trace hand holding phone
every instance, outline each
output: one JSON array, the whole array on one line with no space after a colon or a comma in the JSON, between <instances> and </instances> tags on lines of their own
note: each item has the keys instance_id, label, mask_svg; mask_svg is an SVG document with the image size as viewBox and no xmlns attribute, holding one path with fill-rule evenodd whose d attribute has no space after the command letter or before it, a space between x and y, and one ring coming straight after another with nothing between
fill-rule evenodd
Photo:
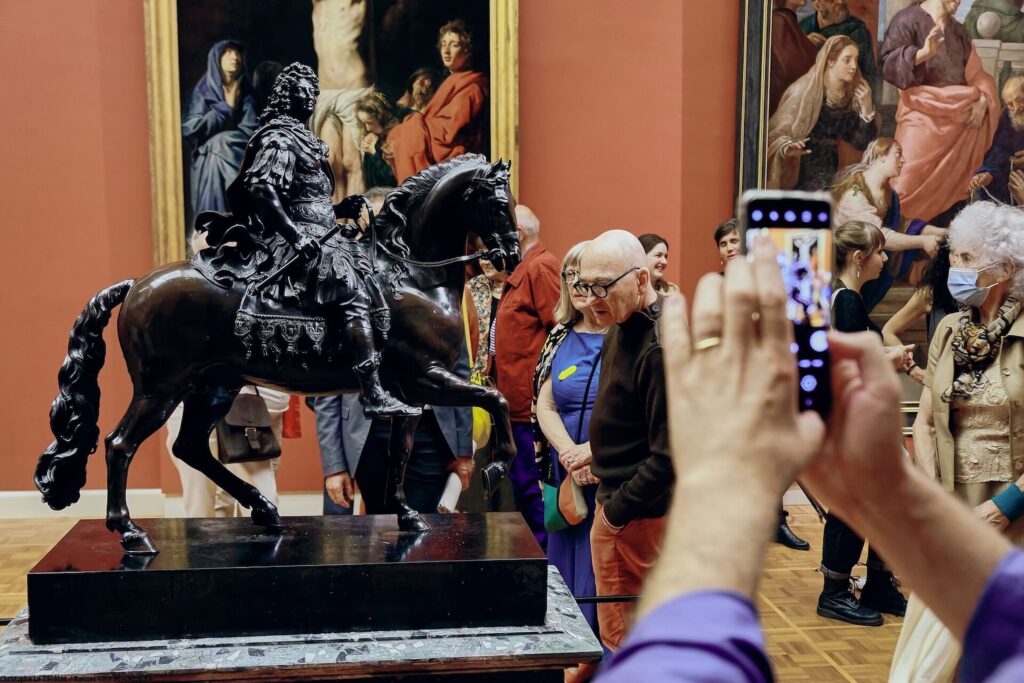
<instances>
[{"instance_id":1,"label":"hand holding phone","mask_svg":"<svg viewBox=\"0 0 1024 683\"><path fill-rule=\"evenodd\" d=\"M744 250L748 253L755 235L765 235L772 239L778 254L778 261L787 295L786 312L794 327L794 352L799 371L799 405L801 410L814 410L827 417L831 402L830 371L827 332L831 324L832 286L834 257L832 237L832 199L827 193L786 192L778 191L748 191L742 196L738 208Z\"/></svg>"}]
</instances>

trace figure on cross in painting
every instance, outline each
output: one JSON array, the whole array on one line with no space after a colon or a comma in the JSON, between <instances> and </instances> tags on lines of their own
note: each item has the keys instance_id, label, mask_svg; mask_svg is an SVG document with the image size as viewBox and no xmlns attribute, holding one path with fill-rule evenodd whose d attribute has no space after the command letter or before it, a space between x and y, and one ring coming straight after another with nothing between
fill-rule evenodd
<instances>
[{"instance_id":1,"label":"figure on cross in painting","mask_svg":"<svg viewBox=\"0 0 1024 683\"><path fill-rule=\"evenodd\" d=\"M983 70L981 62L966 30L953 16L961 0L925 0L899 11L888 25L880 52L883 78L900 90L895 137L903 149L907 160L902 174L892 182L905 212L910 215L942 224L948 222L943 215L968 198L970 183L993 139L999 117L999 102L993 78Z\"/></svg>"},{"instance_id":2,"label":"figure on cross in painting","mask_svg":"<svg viewBox=\"0 0 1024 683\"><path fill-rule=\"evenodd\" d=\"M786 90L777 110L769 121L767 187L777 189L819 190L830 186L839 164L837 141L842 139L861 152L877 134L876 116L871 89L862 76L858 64L859 50L855 42L847 36L835 36L828 39L818 54L814 66Z\"/></svg>"},{"instance_id":3,"label":"figure on cross in painting","mask_svg":"<svg viewBox=\"0 0 1024 683\"><path fill-rule=\"evenodd\" d=\"M313 43L317 55L318 73L321 89L312 118L311 127L313 133L328 145L330 166L335 178L333 201L362 192L368 187L364 177L360 150L359 127L355 111L355 102L372 91L373 79L366 52L366 34L368 23L369 3L359 0L313 0L312 7Z\"/></svg>"},{"instance_id":4,"label":"figure on cross in painting","mask_svg":"<svg viewBox=\"0 0 1024 683\"><path fill-rule=\"evenodd\" d=\"M222 40L213 45L208 52L206 72L195 85L182 122L182 135L184 140L192 145L190 180L191 217L208 210L223 211L227 209L226 191L238 172L248 140L258 125L256 107L246 70L243 44L234 40Z\"/></svg>"},{"instance_id":5,"label":"figure on cross in painting","mask_svg":"<svg viewBox=\"0 0 1024 683\"><path fill-rule=\"evenodd\" d=\"M431 165L468 152L482 152L485 105L487 97L488 84L486 75L473 69L474 43L468 24L460 20L453 20L440 28L438 46L444 67L449 70L449 75L441 84L422 112L413 112L389 134L387 142L392 146L394 176L399 183Z\"/></svg>"}]
</instances>

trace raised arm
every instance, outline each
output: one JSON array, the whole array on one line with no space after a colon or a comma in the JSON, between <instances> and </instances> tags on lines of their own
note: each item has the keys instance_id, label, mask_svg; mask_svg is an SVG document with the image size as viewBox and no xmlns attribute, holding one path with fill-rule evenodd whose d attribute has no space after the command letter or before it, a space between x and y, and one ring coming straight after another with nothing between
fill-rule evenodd
<instances>
[{"instance_id":1,"label":"raised arm","mask_svg":"<svg viewBox=\"0 0 1024 683\"><path fill-rule=\"evenodd\" d=\"M928 314L931 309L930 295L925 291L918 288L911 296L907 302L885 324L882 329L883 341L886 346L903 345L900 336L916 322Z\"/></svg>"}]
</instances>

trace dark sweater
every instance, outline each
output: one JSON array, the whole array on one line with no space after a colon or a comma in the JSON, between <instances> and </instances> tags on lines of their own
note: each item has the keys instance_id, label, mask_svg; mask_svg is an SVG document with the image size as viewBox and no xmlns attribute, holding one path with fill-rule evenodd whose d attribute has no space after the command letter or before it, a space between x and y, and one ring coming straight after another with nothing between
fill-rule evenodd
<instances>
[{"instance_id":1,"label":"dark sweater","mask_svg":"<svg viewBox=\"0 0 1024 683\"><path fill-rule=\"evenodd\" d=\"M597 493L597 501L604 505L604 513L610 523L619 527L635 519L661 517L667 512L674 479L674 473L670 457L662 350L656 335L656 319L661 297L657 304L645 312L637 312L621 325L614 325L608 330L602 351L602 369L590 424L592 472L602 480Z\"/></svg>"}]
</instances>

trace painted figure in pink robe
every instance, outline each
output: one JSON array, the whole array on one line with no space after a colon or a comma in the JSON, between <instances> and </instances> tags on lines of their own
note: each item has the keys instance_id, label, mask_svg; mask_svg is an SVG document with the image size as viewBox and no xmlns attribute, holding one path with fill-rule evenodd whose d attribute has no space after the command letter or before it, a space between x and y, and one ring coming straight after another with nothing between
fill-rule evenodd
<instances>
[{"instance_id":1,"label":"painted figure in pink robe","mask_svg":"<svg viewBox=\"0 0 1024 683\"><path fill-rule=\"evenodd\" d=\"M905 213L928 220L937 217L967 198L972 177L981 164L994 136L999 117L999 102L994 81L982 68L981 62L965 29L952 17L960 0L924 0L897 13L889 24L880 53L883 78L899 89L895 137L904 150L907 161L902 173L893 183Z\"/></svg>"}]
</instances>

